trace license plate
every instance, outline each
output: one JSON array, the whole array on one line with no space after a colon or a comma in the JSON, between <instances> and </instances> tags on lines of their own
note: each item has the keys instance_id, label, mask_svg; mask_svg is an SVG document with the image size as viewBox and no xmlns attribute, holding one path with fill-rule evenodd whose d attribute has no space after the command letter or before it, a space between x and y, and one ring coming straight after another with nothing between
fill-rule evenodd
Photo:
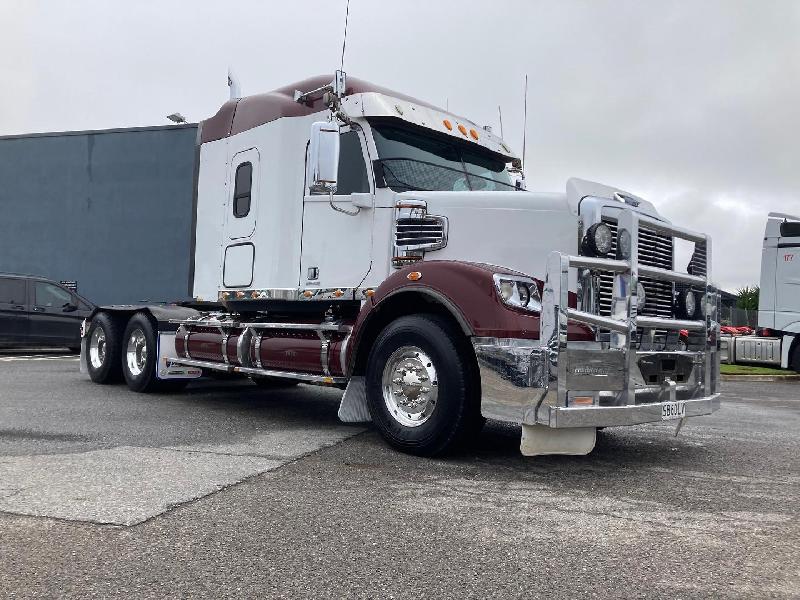
<instances>
[{"instance_id":1,"label":"license plate","mask_svg":"<svg viewBox=\"0 0 800 600\"><path fill-rule=\"evenodd\" d=\"M676 402L666 402L662 404L662 411L661 420L672 420L684 418L686 415L686 407L685 402L681 401Z\"/></svg>"}]
</instances>

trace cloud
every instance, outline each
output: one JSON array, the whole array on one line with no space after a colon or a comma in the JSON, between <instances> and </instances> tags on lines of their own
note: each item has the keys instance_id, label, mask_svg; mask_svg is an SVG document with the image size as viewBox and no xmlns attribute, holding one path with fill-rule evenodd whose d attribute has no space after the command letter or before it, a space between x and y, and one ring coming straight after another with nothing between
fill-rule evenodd
<instances>
[{"instance_id":1,"label":"cloud","mask_svg":"<svg viewBox=\"0 0 800 600\"><path fill-rule=\"evenodd\" d=\"M758 281L761 238L766 214L771 210L800 213L797 138L800 126L800 4L794 0L713 0L658 3L629 0L497 1L413 0L392 3L352 0L345 67L349 73L450 108L499 130L498 106L502 106L505 138L520 152L522 147L523 80L529 74L527 164L529 189L563 191L567 178L577 176L615 185L651 199L671 219L690 228L708 231L714 238L714 270L719 282L730 289ZM313 74L333 72L340 60L345 1L313 0L297 5L241 0L234 5L206 0L182 2L176 0L37 2L5 2L1 19L9 24L0 40L0 77L12 91L0 97L0 134L160 124L175 110L196 121L213 114L228 95L225 83L228 66L235 68L245 93L263 92Z\"/></svg>"}]
</instances>

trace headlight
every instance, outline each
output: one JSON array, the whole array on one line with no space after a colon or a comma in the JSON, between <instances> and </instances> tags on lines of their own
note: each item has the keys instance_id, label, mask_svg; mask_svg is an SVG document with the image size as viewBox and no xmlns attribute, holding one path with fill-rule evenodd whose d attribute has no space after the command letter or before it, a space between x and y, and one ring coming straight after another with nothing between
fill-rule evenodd
<instances>
[{"instance_id":1,"label":"headlight","mask_svg":"<svg viewBox=\"0 0 800 600\"><path fill-rule=\"evenodd\" d=\"M583 253L591 256L603 256L608 254L612 250L613 234L609 226L602 222L591 225L588 229L584 237L582 244L582 249Z\"/></svg>"},{"instance_id":2,"label":"headlight","mask_svg":"<svg viewBox=\"0 0 800 600\"><path fill-rule=\"evenodd\" d=\"M541 311L541 301L538 288L533 279L501 274L494 274L494 281L498 294L504 303L510 306L531 311Z\"/></svg>"},{"instance_id":3,"label":"headlight","mask_svg":"<svg viewBox=\"0 0 800 600\"><path fill-rule=\"evenodd\" d=\"M679 293L678 298L678 307L680 312L687 318L691 319L695 317L697 312L697 300L695 292L691 290L684 290Z\"/></svg>"}]
</instances>

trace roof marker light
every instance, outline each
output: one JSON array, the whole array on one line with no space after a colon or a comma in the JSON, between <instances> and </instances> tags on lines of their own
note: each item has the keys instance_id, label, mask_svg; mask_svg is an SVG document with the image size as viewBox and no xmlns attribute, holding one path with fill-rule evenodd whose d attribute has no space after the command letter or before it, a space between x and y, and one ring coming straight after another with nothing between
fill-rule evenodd
<instances>
[{"instance_id":1,"label":"roof marker light","mask_svg":"<svg viewBox=\"0 0 800 600\"><path fill-rule=\"evenodd\" d=\"M470 129L470 134L473 139L477 141L479 138L478 132L474 129Z\"/></svg>"},{"instance_id":2,"label":"roof marker light","mask_svg":"<svg viewBox=\"0 0 800 600\"><path fill-rule=\"evenodd\" d=\"M459 131L464 135L466 136L467 135L467 131L466 127L462 124L459 124L458 127Z\"/></svg>"},{"instance_id":3,"label":"roof marker light","mask_svg":"<svg viewBox=\"0 0 800 600\"><path fill-rule=\"evenodd\" d=\"M453 127L451 122L447 119L445 119L444 118L443 123L447 130L452 131Z\"/></svg>"}]
</instances>

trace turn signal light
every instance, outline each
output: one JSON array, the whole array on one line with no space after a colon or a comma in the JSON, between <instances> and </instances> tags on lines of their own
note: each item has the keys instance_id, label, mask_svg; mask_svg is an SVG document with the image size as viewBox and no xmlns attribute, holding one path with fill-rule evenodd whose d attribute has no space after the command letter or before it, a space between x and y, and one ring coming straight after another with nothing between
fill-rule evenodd
<instances>
[{"instance_id":1,"label":"turn signal light","mask_svg":"<svg viewBox=\"0 0 800 600\"><path fill-rule=\"evenodd\" d=\"M416 272L411 272L407 274L407 279L412 281L416 281L420 280L422 276L421 272L415 271Z\"/></svg>"},{"instance_id":2,"label":"turn signal light","mask_svg":"<svg viewBox=\"0 0 800 600\"><path fill-rule=\"evenodd\" d=\"M303 292L303 296L307 298L309 298L313 296L313 292L309 290L307 290Z\"/></svg>"},{"instance_id":3,"label":"turn signal light","mask_svg":"<svg viewBox=\"0 0 800 600\"><path fill-rule=\"evenodd\" d=\"M572 405L593 405L593 396L577 396L572 398Z\"/></svg>"},{"instance_id":4,"label":"turn signal light","mask_svg":"<svg viewBox=\"0 0 800 600\"><path fill-rule=\"evenodd\" d=\"M344 292L340 289L336 289L333 295L338 298L344 295Z\"/></svg>"}]
</instances>

